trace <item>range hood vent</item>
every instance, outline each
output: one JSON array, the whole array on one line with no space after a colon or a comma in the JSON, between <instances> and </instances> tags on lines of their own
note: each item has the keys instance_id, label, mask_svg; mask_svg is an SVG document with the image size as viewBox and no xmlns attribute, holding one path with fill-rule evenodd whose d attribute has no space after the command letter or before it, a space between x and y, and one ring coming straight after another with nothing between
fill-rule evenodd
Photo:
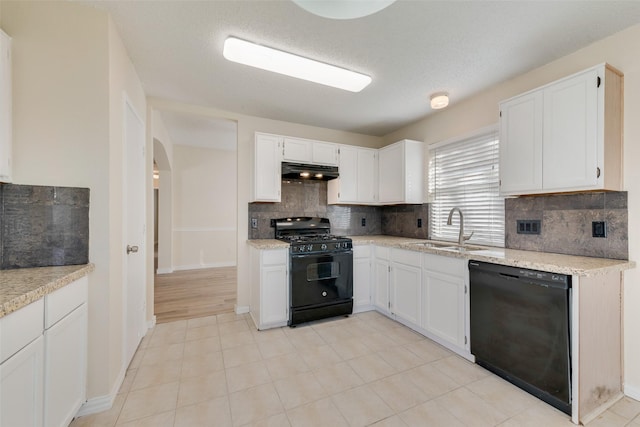
<instances>
[{"instance_id":1,"label":"range hood vent","mask_svg":"<svg viewBox=\"0 0 640 427\"><path fill-rule=\"evenodd\" d=\"M338 168L337 166L329 166L282 162L282 178L295 179L326 180L325 181L337 178L339 177Z\"/></svg>"}]
</instances>

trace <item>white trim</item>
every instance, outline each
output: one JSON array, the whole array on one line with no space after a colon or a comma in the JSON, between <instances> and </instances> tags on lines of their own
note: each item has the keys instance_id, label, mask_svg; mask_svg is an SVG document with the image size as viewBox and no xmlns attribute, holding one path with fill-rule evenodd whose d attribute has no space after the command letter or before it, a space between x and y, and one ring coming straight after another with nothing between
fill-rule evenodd
<instances>
[{"instance_id":1,"label":"white trim","mask_svg":"<svg viewBox=\"0 0 640 427\"><path fill-rule=\"evenodd\" d=\"M174 269L172 268L160 268L156 270L156 274L160 275L161 274L169 274L174 272Z\"/></svg>"},{"instance_id":2,"label":"white trim","mask_svg":"<svg viewBox=\"0 0 640 427\"><path fill-rule=\"evenodd\" d=\"M464 134L431 144L427 146L428 150L436 149L449 144L463 141L480 137L494 133L499 132L499 127L498 123L497 123L469 132L464 133Z\"/></svg>"},{"instance_id":3,"label":"white trim","mask_svg":"<svg viewBox=\"0 0 640 427\"><path fill-rule=\"evenodd\" d=\"M237 232L237 227L175 227L172 232Z\"/></svg>"},{"instance_id":4,"label":"white trim","mask_svg":"<svg viewBox=\"0 0 640 427\"><path fill-rule=\"evenodd\" d=\"M155 315L154 315L151 320L150 319L147 323L147 327L149 330L155 327L156 323L157 323L156 321L157 319Z\"/></svg>"},{"instance_id":5,"label":"white trim","mask_svg":"<svg viewBox=\"0 0 640 427\"><path fill-rule=\"evenodd\" d=\"M84 416L93 414L111 409L124 380L126 372L126 366L121 371L109 394L89 399L82 404L75 417Z\"/></svg>"},{"instance_id":6,"label":"white trim","mask_svg":"<svg viewBox=\"0 0 640 427\"><path fill-rule=\"evenodd\" d=\"M235 305L235 313L239 315L242 314L249 313L250 311L250 307L248 306L241 306Z\"/></svg>"},{"instance_id":7,"label":"white trim","mask_svg":"<svg viewBox=\"0 0 640 427\"><path fill-rule=\"evenodd\" d=\"M234 267L238 264L234 261L230 261L228 262L221 262L205 264L196 264L188 265L174 266L173 269L174 271L187 270L193 270L211 268L230 267Z\"/></svg>"},{"instance_id":8,"label":"white trim","mask_svg":"<svg viewBox=\"0 0 640 427\"><path fill-rule=\"evenodd\" d=\"M624 394L629 397L636 400L640 400L640 388L638 387L625 384L624 387Z\"/></svg>"}]
</instances>

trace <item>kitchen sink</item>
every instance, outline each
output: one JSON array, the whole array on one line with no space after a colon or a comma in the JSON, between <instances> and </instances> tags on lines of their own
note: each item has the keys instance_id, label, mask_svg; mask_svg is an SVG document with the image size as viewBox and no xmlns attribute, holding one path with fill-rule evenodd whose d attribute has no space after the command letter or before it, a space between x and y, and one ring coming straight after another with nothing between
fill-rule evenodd
<instances>
[{"instance_id":1,"label":"kitchen sink","mask_svg":"<svg viewBox=\"0 0 640 427\"><path fill-rule=\"evenodd\" d=\"M483 249L482 247L470 245L459 245L451 242L435 241L427 241L423 242L413 243L413 245L428 248L434 248L432 249L447 251L461 253L466 253Z\"/></svg>"}]
</instances>

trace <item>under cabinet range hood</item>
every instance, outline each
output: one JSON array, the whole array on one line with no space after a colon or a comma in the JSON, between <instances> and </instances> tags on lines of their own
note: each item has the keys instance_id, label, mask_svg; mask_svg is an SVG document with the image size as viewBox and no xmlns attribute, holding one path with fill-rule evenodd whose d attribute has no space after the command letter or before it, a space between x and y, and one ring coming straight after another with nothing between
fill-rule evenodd
<instances>
[{"instance_id":1,"label":"under cabinet range hood","mask_svg":"<svg viewBox=\"0 0 640 427\"><path fill-rule=\"evenodd\" d=\"M332 166L316 165L286 162L282 162L282 178L295 179L326 180L325 181L337 178L339 177L338 168L337 166Z\"/></svg>"}]
</instances>

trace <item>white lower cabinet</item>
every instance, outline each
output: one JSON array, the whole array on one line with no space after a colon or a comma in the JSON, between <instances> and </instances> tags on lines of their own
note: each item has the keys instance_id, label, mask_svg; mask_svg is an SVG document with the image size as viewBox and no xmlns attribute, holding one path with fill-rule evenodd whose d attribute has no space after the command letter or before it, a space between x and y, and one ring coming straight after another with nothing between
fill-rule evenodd
<instances>
[{"instance_id":1,"label":"white lower cabinet","mask_svg":"<svg viewBox=\"0 0 640 427\"><path fill-rule=\"evenodd\" d=\"M374 279L373 277L374 287L373 298L374 305L377 310L385 314L390 314L390 294L389 290L390 280L390 249L386 247L376 246L374 248L375 257L374 266Z\"/></svg>"},{"instance_id":2,"label":"white lower cabinet","mask_svg":"<svg viewBox=\"0 0 640 427\"><path fill-rule=\"evenodd\" d=\"M420 296L421 292L421 253L407 250L392 249L391 254L391 273L390 278L391 296L390 300L391 304L391 312L399 319L417 326L420 325L421 311L421 300Z\"/></svg>"},{"instance_id":3,"label":"white lower cabinet","mask_svg":"<svg viewBox=\"0 0 640 427\"><path fill-rule=\"evenodd\" d=\"M262 250L251 247L251 295L250 314L258 330L283 326L288 323L289 293L288 271L289 249L268 249Z\"/></svg>"},{"instance_id":4,"label":"white lower cabinet","mask_svg":"<svg viewBox=\"0 0 640 427\"><path fill-rule=\"evenodd\" d=\"M87 302L88 277L83 277L0 319L0 334L3 350L3 360L0 366L0 426L39 427L46 426L67 427L86 398L87 334Z\"/></svg>"},{"instance_id":5,"label":"white lower cabinet","mask_svg":"<svg viewBox=\"0 0 640 427\"><path fill-rule=\"evenodd\" d=\"M423 254L423 267L422 328L429 333L430 337L441 344L461 354L468 356L469 350L468 330L469 312L468 283L469 277L467 265L467 260L450 257L428 254Z\"/></svg>"},{"instance_id":6,"label":"white lower cabinet","mask_svg":"<svg viewBox=\"0 0 640 427\"><path fill-rule=\"evenodd\" d=\"M365 246L353 246L353 286L354 312L360 312L367 311L372 309L372 273L371 248L370 244Z\"/></svg>"},{"instance_id":7,"label":"white lower cabinet","mask_svg":"<svg viewBox=\"0 0 640 427\"><path fill-rule=\"evenodd\" d=\"M45 375L44 422L45 427L68 426L85 400L86 394L87 327L87 313L86 304L82 304L49 329L45 330Z\"/></svg>"},{"instance_id":8,"label":"white lower cabinet","mask_svg":"<svg viewBox=\"0 0 640 427\"><path fill-rule=\"evenodd\" d=\"M43 374L44 338L40 336L0 365L0 426L39 427L43 425Z\"/></svg>"}]
</instances>

